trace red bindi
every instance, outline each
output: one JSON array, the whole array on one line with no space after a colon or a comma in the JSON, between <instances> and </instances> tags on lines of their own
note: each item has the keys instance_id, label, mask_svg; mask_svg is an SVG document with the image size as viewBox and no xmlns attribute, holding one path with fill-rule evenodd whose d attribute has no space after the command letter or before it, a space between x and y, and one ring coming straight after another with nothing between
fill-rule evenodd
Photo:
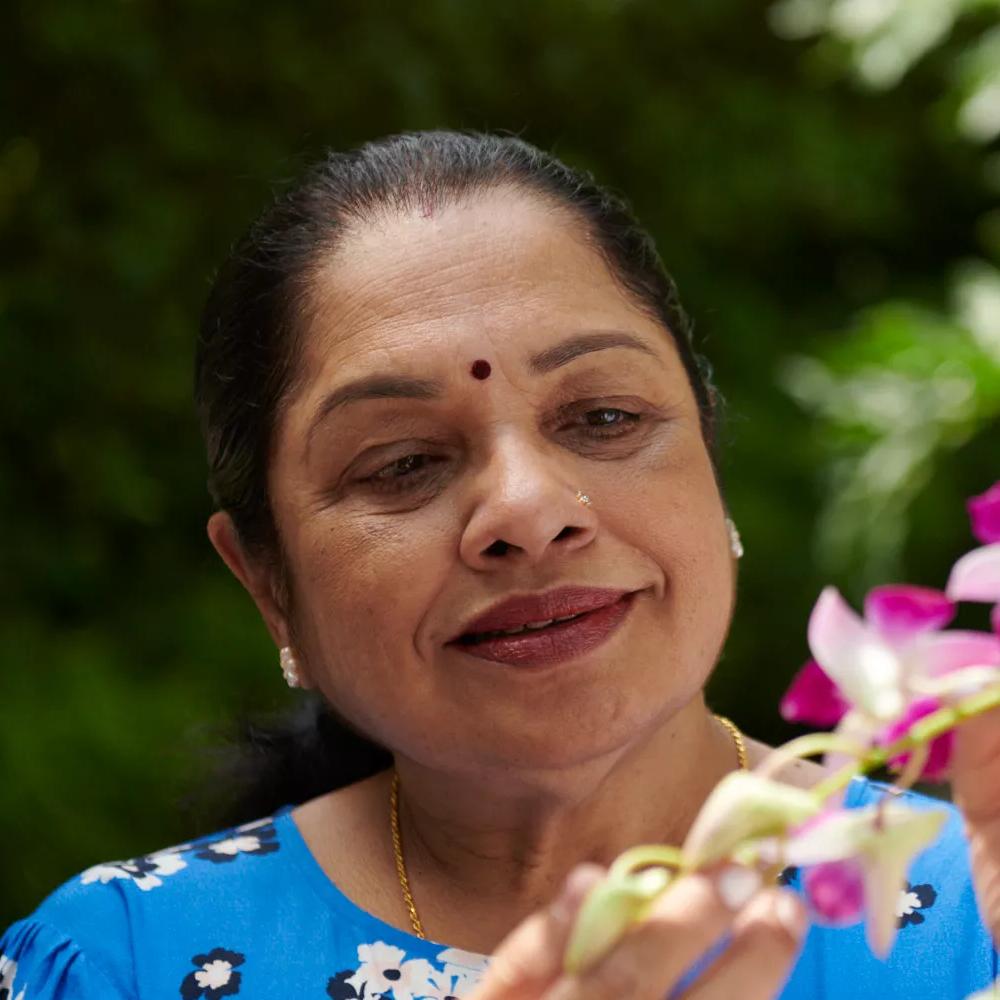
<instances>
[{"instance_id":1,"label":"red bindi","mask_svg":"<svg viewBox=\"0 0 1000 1000\"><path fill-rule=\"evenodd\" d=\"M488 378L491 373L491 366L488 361L480 359L475 361L471 367L471 373L474 378L481 380Z\"/></svg>"}]
</instances>

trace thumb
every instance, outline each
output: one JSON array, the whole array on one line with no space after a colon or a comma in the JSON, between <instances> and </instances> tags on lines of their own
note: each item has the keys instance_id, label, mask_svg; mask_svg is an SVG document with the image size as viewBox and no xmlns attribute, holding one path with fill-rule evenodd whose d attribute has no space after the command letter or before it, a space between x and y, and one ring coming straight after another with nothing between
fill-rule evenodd
<instances>
[{"instance_id":1,"label":"thumb","mask_svg":"<svg viewBox=\"0 0 1000 1000\"><path fill-rule=\"evenodd\" d=\"M605 875L607 870L596 864L587 863L576 866L568 875L558 896L546 907L534 913L514 928L500 944L492 957L487 972L469 1000L529 1000L540 995L563 971L563 958L575 917L586 895Z\"/></svg>"}]
</instances>

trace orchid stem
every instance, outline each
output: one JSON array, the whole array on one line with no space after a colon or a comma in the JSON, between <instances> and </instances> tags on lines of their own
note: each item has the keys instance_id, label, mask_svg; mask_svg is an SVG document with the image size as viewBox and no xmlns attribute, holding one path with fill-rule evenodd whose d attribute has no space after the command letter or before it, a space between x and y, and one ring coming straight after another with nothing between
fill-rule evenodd
<instances>
[{"instance_id":1,"label":"orchid stem","mask_svg":"<svg viewBox=\"0 0 1000 1000\"><path fill-rule=\"evenodd\" d=\"M812 788L811 793L820 804L846 786L856 775L867 773L883 765L892 758L927 743L971 718L996 707L1000 707L1000 684L979 692L951 706L947 706L919 720L902 736L890 744L869 749L858 762L847 765Z\"/></svg>"},{"instance_id":2,"label":"orchid stem","mask_svg":"<svg viewBox=\"0 0 1000 1000\"><path fill-rule=\"evenodd\" d=\"M631 874L639 868L654 866L680 870L684 863L683 855L681 849L665 845L638 845L627 850L618 856L612 864L608 873L609 877L620 877Z\"/></svg>"},{"instance_id":3,"label":"orchid stem","mask_svg":"<svg viewBox=\"0 0 1000 1000\"><path fill-rule=\"evenodd\" d=\"M894 784L897 790L902 791L910 788L919 778L922 773L930 755L930 742L917 744L906 762Z\"/></svg>"},{"instance_id":4,"label":"orchid stem","mask_svg":"<svg viewBox=\"0 0 1000 1000\"><path fill-rule=\"evenodd\" d=\"M772 778L775 774L792 761L832 751L844 753L859 760L863 759L868 751L867 747L836 733L822 732L808 734L798 737L775 749L754 769L756 774L764 778Z\"/></svg>"}]
</instances>

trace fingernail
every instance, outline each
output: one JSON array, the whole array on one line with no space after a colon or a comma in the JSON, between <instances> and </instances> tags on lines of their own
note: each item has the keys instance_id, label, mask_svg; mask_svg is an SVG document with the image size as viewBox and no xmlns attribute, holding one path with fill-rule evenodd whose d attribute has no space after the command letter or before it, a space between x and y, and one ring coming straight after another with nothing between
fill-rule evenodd
<instances>
[{"instance_id":1,"label":"fingernail","mask_svg":"<svg viewBox=\"0 0 1000 1000\"><path fill-rule=\"evenodd\" d=\"M754 870L736 865L731 865L722 870L716 877L716 886L720 896L727 907L734 911L740 910L753 896L760 889L762 882L760 874Z\"/></svg>"},{"instance_id":2,"label":"fingernail","mask_svg":"<svg viewBox=\"0 0 1000 1000\"><path fill-rule=\"evenodd\" d=\"M774 903L774 914L783 927L793 938L798 939L802 937L808 926L808 921L805 909L795 894L786 890L779 890Z\"/></svg>"}]
</instances>

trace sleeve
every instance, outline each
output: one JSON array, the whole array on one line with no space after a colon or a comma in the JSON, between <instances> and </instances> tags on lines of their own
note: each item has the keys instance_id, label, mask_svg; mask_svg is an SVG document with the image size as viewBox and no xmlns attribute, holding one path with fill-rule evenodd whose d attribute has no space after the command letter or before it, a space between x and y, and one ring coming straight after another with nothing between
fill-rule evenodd
<instances>
[{"instance_id":1,"label":"sleeve","mask_svg":"<svg viewBox=\"0 0 1000 1000\"><path fill-rule=\"evenodd\" d=\"M27 918L12 925L0 939L0 996L6 1000L135 1000L114 986L106 975L69 936L39 920Z\"/></svg>"}]
</instances>

